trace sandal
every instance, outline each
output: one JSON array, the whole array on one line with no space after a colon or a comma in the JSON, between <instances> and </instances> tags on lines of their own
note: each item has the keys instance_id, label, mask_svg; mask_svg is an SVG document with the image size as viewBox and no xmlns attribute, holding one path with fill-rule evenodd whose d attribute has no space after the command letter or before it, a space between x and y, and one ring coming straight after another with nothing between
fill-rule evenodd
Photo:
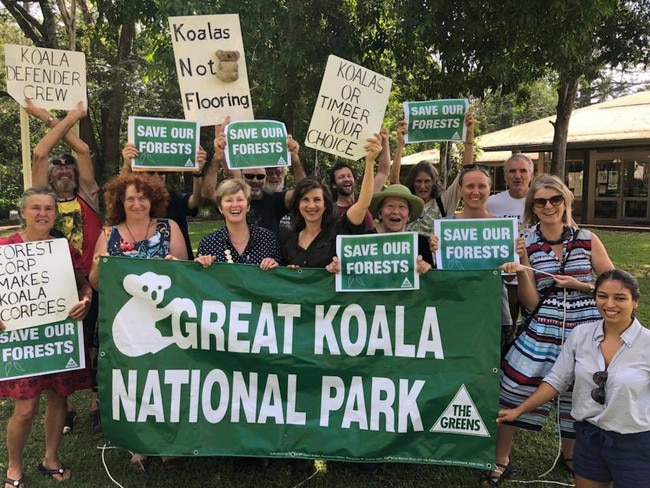
<instances>
[{"instance_id":1,"label":"sandal","mask_svg":"<svg viewBox=\"0 0 650 488\"><path fill-rule=\"evenodd\" d=\"M38 463L38 471L42 473L43 475L48 476L54 480L58 482L63 482L68 480L71 475L69 470L62 466L58 468L49 469L44 466L43 463ZM57 475L61 476L61 480L55 478L56 474ZM70 474L66 479L65 474L66 472Z\"/></svg>"},{"instance_id":2,"label":"sandal","mask_svg":"<svg viewBox=\"0 0 650 488\"><path fill-rule=\"evenodd\" d=\"M514 469L511 463L508 463L508 465L504 465L496 462L496 469L492 471L484 471L479 474L479 483L481 487L496 488L504 481L513 473Z\"/></svg>"},{"instance_id":3,"label":"sandal","mask_svg":"<svg viewBox=\"0 0 650 488\"><path fill-rule=\"evenodd\" d=\"M13 479L6 477L3 482L5 486L6 485L8 484L13 487L18 488L26 484L24 475L19 479Z\"/></svg>"},{"instance_id":4,"label":"sandal","mask_svg":"<svg viewBox=\"0 0 650 488\"><path fill-rule=\"evenodd\" d=\"M74 425L74 420L75 422L77 416L75 410L71 410L66 413L65 421L62 433L65 435L73 431Z\"/></svg>"}]
</instances>

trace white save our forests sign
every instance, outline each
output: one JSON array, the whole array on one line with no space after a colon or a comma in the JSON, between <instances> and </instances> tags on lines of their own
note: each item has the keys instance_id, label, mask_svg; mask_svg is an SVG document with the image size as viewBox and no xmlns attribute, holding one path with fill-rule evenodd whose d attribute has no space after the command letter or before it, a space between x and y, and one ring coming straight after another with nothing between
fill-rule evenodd
<instances>
[{"instance_id":1,"label":"white save our forests sign","mask_svg":"<svg viewBox=\"0 0 650 488\"><path fill-rule=\"evenodd\" d=\"M71 307L79 300L68 242L65 238L49 240L25 242L0 246L0 318L8 331L36 326L65 320Z\"/></svg>"},{"instance_id":2,"label":"white save our forests sign","mask_svg":"<svg viewBox=\"0 0 650 488\"><path fill-rule=\"evenodd\" d=\"M221 124L228 115L232 120L254 120L239 18L237 14L170 17L169 23L183 108L186 120L198 120L201 126Z\"/></svg>"},{"instance_id":3,"label":"white save our forests sign","mask_svg":"<svg viewBox=\"0 0 650 488\"><path fill-rule=\"evenodd\" d=\"M37 47L5 44L5 60L7 84L7 93L22 106L26 106L25 99L31 99L36 105L47 109L66 110L74 109L80 101L87 108L86 81L86 69L85 54L77 51L69 51Z\"/></svg>"},{"instance_id":4,"label":"white save our forests sign","mask_svg":"<svg viewBox=\"0 0 650 488\"><path fill-rule=\"evenodd\" d=\"M392 85L391 79L334 55L330 55L327 64L318 97L305 142L306 146L352 160L358 160L366 154L363 148L366 140L381 128Z\"/></svg>"}]
</instances>

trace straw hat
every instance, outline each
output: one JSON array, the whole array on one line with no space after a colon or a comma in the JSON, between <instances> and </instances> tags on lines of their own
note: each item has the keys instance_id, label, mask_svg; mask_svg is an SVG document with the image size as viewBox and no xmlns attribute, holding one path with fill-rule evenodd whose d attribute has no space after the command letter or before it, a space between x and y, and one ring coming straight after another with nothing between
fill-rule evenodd
<instances>
[{"instance_id":1,"label":"straw hat","mask_svg":"<svg viewBox=\"0 0 650 488\"><path fill-rule=\"evenodd\" d=\"M370 211L375 218L379 218L378 213L383 201L387 197L395 197L404 198L409 203L409 222L411 222L420 216L424 208L424 201L419 197L412 194L406 186L399 184L392 184L382 191L374 193L372 199L370 206Z\"/></svg>"}]
</instances>

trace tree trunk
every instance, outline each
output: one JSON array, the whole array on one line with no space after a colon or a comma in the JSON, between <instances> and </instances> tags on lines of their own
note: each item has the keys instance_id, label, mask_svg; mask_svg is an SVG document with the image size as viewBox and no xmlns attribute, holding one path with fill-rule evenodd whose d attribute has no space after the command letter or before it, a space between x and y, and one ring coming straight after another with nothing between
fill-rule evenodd
<instances>
[{"instance_id":1,"label":"tree trunk","mask_svg":"<svg viewBox=\"0 0 650 488\"><path fill-rule=\"evenodd\" d=\"M554 134L552 152L551 173L559 177L564 181L567 143L569 124L577 92L579 79L567 79L561 78L558 90L558 100L556 121L552 123L554 127Z\"/></svg>"},{"instance_id":2,"label":"tree trunk","mask_svg":"<svg viewBox=\"0 0 650 488\"><path fill-rule=\"evenodd\" d=\"M135 24L131 22L124 22L121 27L118 50L112 69L112 74L108 81L110 88L105 99L102 111L102 121L104 138L103 145L104 154L102 158L98 158L98 173L102 178L104 182L119 172L121 157L120 137L122 118L125 102L125 82L123 73L128 69L124 67L131 53L133 42L135 38Z\"/></svg>"}]
</instances>

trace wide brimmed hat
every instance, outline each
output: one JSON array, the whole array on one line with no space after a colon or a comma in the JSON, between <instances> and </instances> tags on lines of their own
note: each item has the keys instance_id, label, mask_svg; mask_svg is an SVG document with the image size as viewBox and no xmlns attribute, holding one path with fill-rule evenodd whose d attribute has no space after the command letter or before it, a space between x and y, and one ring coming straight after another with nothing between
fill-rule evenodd
<instances>
[{"instance_id":1,"label":"wide brimmed hat","mask_svg":"<svg viewBox=\"0 0 650 488\"><path fill-rule=\"evenodd\" d=\"M406 186L399 184L392 184L384 190L374 193L372 199L370 206L370 210L374 218L379 218L378 214L383 200L387 197L397 197L406 199L409 204L409 222L416 220L421 214L424 208L424 201L419 197L412 194Z\"/></svg>"}]
</instances>

